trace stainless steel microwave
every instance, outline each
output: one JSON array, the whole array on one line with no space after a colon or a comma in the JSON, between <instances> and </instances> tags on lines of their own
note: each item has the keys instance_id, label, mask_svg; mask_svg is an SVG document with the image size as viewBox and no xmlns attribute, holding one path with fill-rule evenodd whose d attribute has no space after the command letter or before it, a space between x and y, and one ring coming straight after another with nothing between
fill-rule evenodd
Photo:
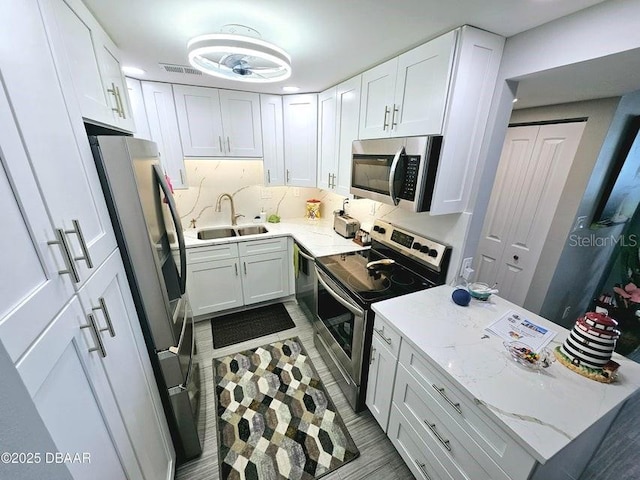
<instances>
[{"instance_id":1,"label":"stainless steel microwave","mask_svg":"<svg viewBox=\"0 0 640 480\"><path fill-rule=\"evenodd\" d=\"M354 141L352 145L351 193L357 197L367 198L415 212L429 211L435 183L443 136L422 136L420 137L408 137Z\"/></svg>"}]
</instances>

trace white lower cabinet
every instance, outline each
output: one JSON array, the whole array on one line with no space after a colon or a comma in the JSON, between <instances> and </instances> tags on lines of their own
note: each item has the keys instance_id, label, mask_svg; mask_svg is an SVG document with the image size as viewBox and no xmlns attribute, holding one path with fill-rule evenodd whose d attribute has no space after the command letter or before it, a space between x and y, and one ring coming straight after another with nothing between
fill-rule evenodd
<instances>
[{"instance_id":1,"label":"white lower cabinet","mask_svg":"<svg viewBox=\"0 0 640 480\"><path fill-rule=\"evenodd\" d=\"M290 273L292 266L286 236L261 240L256 240L205 247L190 248L187 252L187 289L194 315L199 316L288 296L290 292Z\"/></svg>"},{"instance_id":2,"label":"white lower cabinet","mask_svg":"<svg viewBox=\"0 0 640 480\"><path fill-rule=\"evenodd\" d=\"M242 285L240 275L237 243L206 247L187 249L187 290L194 316L198 316L242 306L243 302Z\"/></svg>"},{"instance_id":3,"label":"white lower cabinet","mask_svg":"<svg viewBox=\"0 0 640 480\"><path fill-rule=\"evenodd\" d=\"M383 341L382 334L377 332L381 330L378 325L376 330L373 335L372 346L370 361L369 374L366 396L366 404L372 414L384 431L387 431L392 398L393 388L397 362L397 350L394 352L388 348L389 344Z\"/></svg>"}]
</instances>

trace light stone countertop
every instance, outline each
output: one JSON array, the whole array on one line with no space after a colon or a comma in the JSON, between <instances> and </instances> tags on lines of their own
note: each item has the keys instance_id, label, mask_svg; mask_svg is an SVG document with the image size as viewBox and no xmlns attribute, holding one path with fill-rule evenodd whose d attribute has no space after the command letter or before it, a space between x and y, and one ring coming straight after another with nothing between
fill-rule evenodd
<instances>
[{"instance_id":1,"label":"light stone countertop","mask_svg":"<svg viewBox=\"0 0 640 480\"><path fill-rule=\"evenodd\" d=\"M612 359L620 364L617 380L610 384L605 384L583 377L556 361L549 367L538 372L519 365L508 355L501 338L485 332L484 328L510 310L515 310L534 322L559 332L547 348L552 349L561 344L569 333L566 329L494 295L486 302L472 300L468 307L457 306L451 299L452 286L441 286L373 304L373 311L387 319L392 327L435 364L436 368L500 425L538 461L544 463L594 423L623 402L640 386L640 365L615 353Z\"/></svg>"},{"instance_id":2,"label":"light stone countertop","mask_svg":"<svg viewBox=\"0 0 640 480\"><path fill-rule=\"evenodd\" d=\"M333 218L313 220L303 219L291 219L283 220L279 223L245 223L235 226L237 227L263 225L269 231L264 234L249 235L210 240L197 240L197 232L208 227L204 226L194 229L188 229L184 231L186 247L191 248L269 238L281 236L291 236L315 257L361 250L369 247L363 247L357 244L351 239L344 238L333 231ZM213 225L209 228L229 227L225 225Z\"/></svg>"}]
</instances>

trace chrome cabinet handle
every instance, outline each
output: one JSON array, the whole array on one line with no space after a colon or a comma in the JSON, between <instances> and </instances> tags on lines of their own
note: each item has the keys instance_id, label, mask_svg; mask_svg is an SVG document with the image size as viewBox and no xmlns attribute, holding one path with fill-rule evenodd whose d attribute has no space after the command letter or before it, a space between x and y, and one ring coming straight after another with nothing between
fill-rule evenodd
<instances>
[{"instance_id":1,"label":"chrome cabinet handle","mask_svg":"<svg viewBox=\"0 0 640 480\"><path fill-rule=\"evenodd\" d=\"M336 175L335 174L331 174L331 188L335 188L336 184L335 186L335 179Z\"/></svg>"},{"instance_id":2,"label":"chrome cabinet handle","mask_svg":"<svg viewBox=\"0 0 640 480\"><path fill-rule=\"evenodd\" d=\"M63 229L55 229L56 240L48 241L47 244L52 245L57 244L61 246L63 258L66 268L65 270L59 270L57 274L69 274L71 277L74 283L79 283L80 279L79 274L73 260L69 246Z\"/></svg>"},{"instance_id":3,"label":"chrome cabinet handle","mask_svg":"<svg viewBox=\"0 0 640 480\"><path fill-rule=\"evenodd\" d=\"M184 174L182 169L179 169L180 176L181 182L184 186L185 183Z\"/></svg>"},{"instance_id":4,"label":"chrome cabinet handle","mask_svg":"<svg viewBox=\"0 0 640 480\"><path fill-rule=\"evenodd\" d=\"M449 398L448 397L445 392L445 388L436 386L435 384L432 384L432 386L459 414L463 414L460 407L460 403L455 403Z\"/></svg>"},{"instance_id":5,"label":"chrome cabinet handle","mask_svg":"<svg viewBox=\"0 0 640 480\"><path fill-rule=\"evenodd\" d=\"M427 479L427 480L431 480L431 478L427 472L426 471L426 464L425 464L414 459L414 461L424 475Z\"/></svg>"},{"instance_id":6,"label":"chrome cabinet handle","mask_svg":"<svg viewBox=\"0 0 640 480\"><path fill-rule=\"evenodd\" d=\"M396 113L400 112L399 111L398 107L394 104L394 106L392 115L391 128L389 129L393 130L395 126L396 128L397 126L396 117Z\"/></svg>"},{"instance_id":7,"label":"chrome cabinet handle","mask_svg":"<svg viewBox=\"0 0 640 480\"><path fill-rule=\"evenodd\" d=\"M370 360L370 364L373 364L375 360L375 356L376 350L375 348L372 348L371 356Z\"/></svg>"},{"instance_id":8,"label":"chrome cabinet handle","mask_svg":"<svg viewBox=\"0 0 640 480\"><path fill-rule=\"evenodd\" d=\"M118 95L117 95L115 83L112 82L112 88L108 89L107 88L107 92L113 95L115 100L116 106L115 108L112 107L111 109L118 114L119 117L121 117L120 107L120 103L118 99Z\"/></svg>"},{"instance_id":9,"label":"chrome cabinet handle","mask_svg":"<svg viewBox=\"0 0 640 480\"><path fill-rule=\"evenodd\" d=\"M74 258L75 261L84 260L88 268L93 268L93 263L90 257L89 251L83 234L80 226L79 221L74 219L72 221L74 229L64 231L69 234L73 233L77 235L83 255L79 257Z\"/></svg>"},{"instance_id":10,"label":"chrome cabinet handle","mask_svg":"<svg viewBox=\"0 0 640 480\"><path fill-rule=\"evenodd\" d=\"M235 270L235 275L238 276L238 267L237 263L234 264Z\"/></svg>"},{"instance_id":11,"label":"chrome cabinet handle","mask_svg":"<svg viewBox=\"0 0 640 480\"><path fill-rule=\"evenodd\" d=\"M244 268L244 274L247 275L247 267L246 262L243 262Z\"/></svg>"},{"instance_id":12,"label":"chrome cabinet handle","mask_svg":"<svg viewBox=\"0 0 640 480\"><path fill-rule=\"evenodd\" d=\"M107 354L103 343L101 338L100 331L101 331L98 327L94 316L90 312L87 316L89 323L84 325L80 326L81 329L90 328L96 346L88 349L89 353L90 352L98 351L100 355L104 358Z\"/></svg>"},{"instance_id":13,"label":"chrome cabinet handle","mask_svg":"<svg viewBox=\"0 0 640 480\"><path fill-rule=\"evenodd\" d=\"M270 173L270 169L268 169L267 172L267 183L271 184L269 183L271 183Z\"/></svg>"},{"instance_id":14,"label":"chrome cabinet handle","mask_svg":"<svg viewBox=\"0 0 640 480\"><path fill-rule=\"evenodd\" d=\"M222 140L221 136L217 137L219 138L219 144L220 150L223 154L224 153L224 149L222 144Z\"/></svg>"},{"instance_id":15,"label":"chrome cabinet handle","mask_svg":"<svg viewBox=\"0 0 640 480\"><path fill-rule=\"evenodd\" d=\"M374 330L387 344L391 345L392 343L392 339L385 336L384 333L384 327L381 329L376 329L374 326Z\"/></svg>"},{"instance_id":16,"label":"chrome cabinet handle","mask_svg":"<svg viewBox=\"0 0 640 480\"><path fill-rule=\"evenodd\" d=\"M126 119L126 113L124 108L124 104L122 100L121 94L118 86L115 86L116 94L116 98L118 102L120 112L119 113L122 119Z\"/></svg>"},{"instance_id":17,"label":"chrome cabinet handle","mask_svg":"<svg viewBox=\"0 0 640 480\"><path fill-rule=\"evenodd\" d=\"M443 445L448 451L451 451L450 441L449 440L445 440L439 433L436 428L436 423L432 424L430 423L426 420L424 420L424 422L436 437Z\"/></svg>"},{"instance_id":18,"label":"chrome cabinet handle","mask_svg":"<svg viewBox=\"0 0 640 480\"><path fill-rule=\"evenodd\" d=\"M328 188L332 188L331 181L332 176L331 173L328 173Z\"/></svg>"},{"instance_id":19,"label":"chrome cabinet handle","mask_svg":"<svg viewBox=\"0 0 640 480\"><path fill-rule=\"evenodd\" d=\"M229 154L231 151L230 142L230 138L231 137L227 136L227 150Z\"/></svg>"},{"instance_id":20,"label":"chrome cabinet handle","mask_svg":"<svg viewBox=\"0 0 640 480\"><path fill-rule=\"evenodd\" d=\"M286 182L289 183L290 181L290 171L288 168L286 171Z\"/></svg>"},{"instance_id":21,"label":"chrome cabinet handle","mask_svg":"<svg viewBox=\"0 0 640 480\"><path fill-rule=\"evenodd\" d=\"M111 337L115 337L116 335L110 315L105 301L104 297L99 297L98 301L100 306L96 307L92 307L92 311L101 310L103 313L107 325L106 329L101 329L101 331L108 330Z\"/></svg>"},{"instance_id":22,"label":"chrome cabinet handle","mask_svg":"<svg viewBox=\"0 0 640 480\"><path fill-rule=\"evenodd\" d=\"M389 125L387 119L388 119L388 115L390 112L388 106L385 106L384 118L383 123L383 130L386 130Z\"/></svg>"}]
</instances>

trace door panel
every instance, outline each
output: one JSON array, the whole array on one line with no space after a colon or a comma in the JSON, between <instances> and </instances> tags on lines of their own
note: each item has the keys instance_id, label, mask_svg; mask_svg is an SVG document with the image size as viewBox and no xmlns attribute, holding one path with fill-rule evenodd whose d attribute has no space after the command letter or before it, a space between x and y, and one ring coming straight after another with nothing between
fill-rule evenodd
<instances>
[{"instance_id":1,"label":"door panel","mask_svg":"<svg viewBox=\"0 0 640 480\"><path fill-rule=\"evenodd\" d=\"M502 297L520 305L524 303L531 282L574 158L585 126L585 122L577 122L536 126L513 127L508 130L478 252L480 260L478 279L489 284L497 283Z\"/></svg>"},{"instance_id":2,"label":"door panel","mask_svg":"<svg viewBox=\"0 0 640 480\"><path fill-rule=\"evenodd\" d=\"M336 191L337 195L350 196L352 145L353 141L358 139L361 86L361 75L348 80L337 86L337 123L336 128L338 139L336 156L337 166L337 176Z\"/></svg>"},{"instance_id":3,"label":"door panel","mask_svg":"<svg viewBox=\"0 0 640 480\"><path fill-rule=\"evenodd\" d=\"M218 90L211 88L175 85L173 89L179 129L183 152L185 156L224 156L225 152L223 145L223 131L220 107L220 100Z\"/></svg>"},{"instance_id":4,"label":"door panel","mask_svg":"<svg viewBox=\"0 0 640 480\"><path fill-rule=\"evenodd\" d=\"M336 174L336 101L336 88L334 87L319 94L318 99L318 160L318 188L327 189L331 189L333 184L332 175Z\"/></svg>"},{"instance_id":5,"label":"door panel","mask_svg":"<svg viewBox=\"0 0 640 480\"><path fill-rule=\"evenodd\" d=\"M261 118L263 142L264 184L269 186L285 185L285 178L284 142L283 127L283 118L282 97L278 95L260 95L261 105Z\"/></svg>"},{"instance_id":6,"label":"door panel","mask_svg":"<svg viewBox=\"0 0 640 480\"><path fill-rule=\"evenodd\" d=\"M224 139L227 155L237 157L261 157L263 152L262 147L262 137L260 115L260 102L258 93L220 90L220 104L224 134Z\"/></svg>"},{"instance_id":7,"label":"door panel","mask_svg":"<svg viewBox=\"0 0 640 480\"><path fill-rule=\"evenodd\" d=\"M360 139L388 137L390 133L391 113L398 62L397 57L362 73L362 80L361 105L360 111L359 134Z\"/></svg>"}]
</instances>

